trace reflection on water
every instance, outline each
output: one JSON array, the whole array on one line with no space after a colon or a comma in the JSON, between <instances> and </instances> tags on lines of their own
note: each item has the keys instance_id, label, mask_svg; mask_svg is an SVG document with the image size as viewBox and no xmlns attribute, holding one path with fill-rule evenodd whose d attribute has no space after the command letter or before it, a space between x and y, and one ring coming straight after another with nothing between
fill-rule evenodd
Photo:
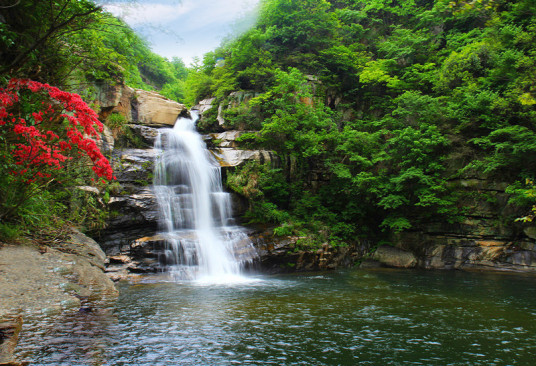
<instances>
[{"instance_id":1,"label":"reflection on water","mask_svg":"<svg viewBox=\"0 0 536 366\"><path fill-rule=\"evenodd\" d=\"M370 270L312 275L294 275L259 278L255 281L230 285L158 282L121 286L121 294L117 303L106 310L89 313L79 313L55 319L28 319L20 346L19 357L38 365L230 365L237 364L272 365L531 365L536 354L536 278L522 275L388 270Z\"/></svg>"}]
</instances>

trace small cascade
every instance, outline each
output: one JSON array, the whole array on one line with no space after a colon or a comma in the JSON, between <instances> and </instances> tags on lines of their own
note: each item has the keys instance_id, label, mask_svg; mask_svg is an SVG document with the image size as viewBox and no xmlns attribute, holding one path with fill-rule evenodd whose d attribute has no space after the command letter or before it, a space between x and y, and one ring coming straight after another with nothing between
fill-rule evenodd
<instances>
[{"instance_id":1,"label":"small cascade","mask_svg":"<svg viewBox=\"0 0 536 366\"><path fill-rule=\"evenodd\" d=\"M222 184L221 169L217 161L208 150L201 136L194 128L198 116L192 111L192 119L182 117L177 120L173 129L162 129L156 141L157 157L155 163L154 190L159 207L161 235L166 240L166 249L160 262L165 263L174 277L179 280L213 278L219 281L239 276L242 269L256 257L256 252L244 229L234 224L231 207L230 194L223 191Z\"/></svg>"}]
</instances>

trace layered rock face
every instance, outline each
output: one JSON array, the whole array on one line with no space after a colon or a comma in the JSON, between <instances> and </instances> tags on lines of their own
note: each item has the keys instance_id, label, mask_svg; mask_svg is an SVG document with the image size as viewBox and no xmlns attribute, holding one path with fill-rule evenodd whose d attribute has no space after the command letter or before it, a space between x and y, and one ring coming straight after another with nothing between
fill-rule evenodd
<instances>
[{"instance_id":1,"label":"layered rock face","mask_svg":"<svg viewBox=\"0 0 536 366\"><path fill-rule=\"evenodd\" d=\"M98 240L107 255L118 255L128 251L132 242L140 237L155 234L158 224L158 209L155 196L151 188L155 154L155 150L151 148L144 149L115 149L112 156L112 162L118 185L112 192L108 204L111 215L107 228L99 234Z\"/></svg>"},{"instance_id":2,"label":"layered rock face","mask_svg":"<svg viewBox=\"0 0 536 366\"><path fill-rule=\"evenodd\" d=\"M155 92L134 89L124 85L119 84L113 85L107 84L98 86L95 98L95 102L99 105L101 110L100 116L103 120L112 113L118 113L124 116L129 123L158 127L173 126L176 120L179 115L188 115L188 110L184 105L168 99Z\"/></svg>"},{"instance_id":3,"label":"layered rock face","mask_svg":"<svg viewBox=\"0 0 536 366\"><path fill-rule=\"evenodd\" d=\"M184 105L168 99L155 92L141 90L119 85L100 85L96 94L96 102L101 108L100 118L104 119L113 113L121 114L127 123L132 136L136 138L140 145L139 148L124 148L114 143L110 133L104 133L102 150L110 156L117 182L110 193L109 208L111 212L111 219L106 230L100 233L97 238L108 255L117 255L129 250L131 243L141 237L154 234L157 229L158 214L155 196L151 189L155 151L152 147L158 134L158 128L172 128L179 116L186 116L190 113Z\"/></svg>"},{"instance_id":4,"label":"layered rock face","mask_svg":"<svg viewBox=\"0 0 536 366\"><path fill-rule=\"evenodd\" d=\"M471 269L536 272L536 242L535 227L528 224L515 222L515 218L522 215L515 206L508 204L509 195L505 191L506 185L483 179L465 179L451 182L454 188L463 194L459 202L466 212L461 221L456 223L437 222L431 223L411 232L404 232L393 236L392 241L396 248L380 247L373 257L386 266L410 268L415 267L429 269Z\"/></svg>"},{"instance_id":5,"label":"layered rock face","mask_svg":"<svg viewBox=\"0 0 536 366\"><path fill-rule=\"evenodd\" d=\"M168 100L164 101L155 93L144 93L124 88L121 97L116 97L106 106L125 99L125 95L139 94L130 110L123 103L110 109L114 112L119 110L126 115L130 132L142 142L141 148L123 148L116 146L111 154L114 171L117 178L117 183L110 193L109 208L111 212L111 218L106 229L99 233L97 239L112 262L108 269L113 272L112 277L119 279L127 273L137 273L158 272L164 268L165 261L160 254L166 250L165 241L157 235L160 217L156 200L152 187L156 150L152 148L159 133L159 129L172 127L178 116L187 116L188 112L182 105ZM237 140L245 131L227 131L203 136L208 147L222 167L224 178L226 169L232 169L252 160L277 164L276 156L271 151L243 150ZM242 212L245 208L240 197L233 197L235 211ZM162 108L162 113L148 113L155 108ZM163 111L166 107L168 112Z\"/></svg>"}]
</instances>

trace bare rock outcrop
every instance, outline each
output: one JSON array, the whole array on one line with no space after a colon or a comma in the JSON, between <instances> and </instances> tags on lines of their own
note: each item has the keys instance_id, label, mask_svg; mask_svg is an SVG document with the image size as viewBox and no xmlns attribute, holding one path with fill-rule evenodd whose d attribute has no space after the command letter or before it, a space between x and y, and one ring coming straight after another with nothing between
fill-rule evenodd
<instances>
[{"instance_id":1,"label":"bare rock outcrop","mask_svg":"<svg viewBox=\"0 0 536 366\"><path fill-rule=\"evenodd\" d=\"M188 113L188 111L184 105L166 98L155 92L146 91L137 89L135 92L135 101L134 105L137 107L135 119L134 117L132 122L139 124L150 126L173 126L178 117Z\"/></svg>"},{"instance_id":2,"label":"bare rock outcrop","mask_svg":"<svg viewBox=\"0 0 536 366\"><path fill-rule=\"evenodd\" d=\"M132 123L158 127L173 126L176 120L179 115L187 115L188 111L184 105L164 97L157 92L134 89L125 85L108 83L104 84L96 85L96 91L93 98L95 103L100 106L100 118L104 120L112 113L117 113L123 115L128 123Z\"/></svg>"}]
</instances>

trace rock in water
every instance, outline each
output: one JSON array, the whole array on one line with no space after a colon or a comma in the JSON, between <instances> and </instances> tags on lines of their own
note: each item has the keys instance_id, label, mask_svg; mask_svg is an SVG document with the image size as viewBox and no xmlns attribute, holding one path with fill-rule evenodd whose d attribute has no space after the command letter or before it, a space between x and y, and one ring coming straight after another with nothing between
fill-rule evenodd
<instances>
[{"instance_id":1,"label":"rock in water","mask_svg":"<svg viewBox=\"0 0 536 366\"><path fill-rule=\"evenodd\" d=\"M19 334L22 328L22 316L15 317L17 318L2 321L0 318L0 365L20 365L14 359L13 354L18 341Z\"/></svg>"}]
</instances>

